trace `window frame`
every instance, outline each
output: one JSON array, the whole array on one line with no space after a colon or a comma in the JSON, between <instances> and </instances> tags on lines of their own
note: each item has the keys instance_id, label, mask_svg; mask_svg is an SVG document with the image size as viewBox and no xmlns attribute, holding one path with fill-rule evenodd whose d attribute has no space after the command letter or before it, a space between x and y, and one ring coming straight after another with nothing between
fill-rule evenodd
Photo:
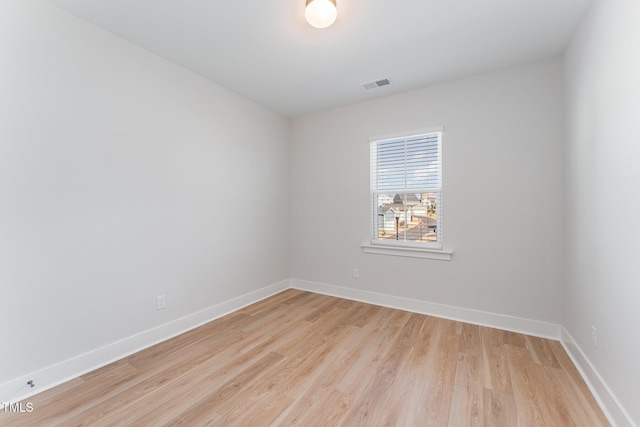
<instances>
[{"instance_id":1,"label":"window frame","mask_svg":"<svg viewBox=\"0 0 640 427\"><path fill-rule=\"evenodd\" d=\"M435 126L416 130L392 134L373 136L369 138L370 172L370 229L369 242L362 245L363 251L369 253L404 256L445 260L450 260L452 252L444 249L443 210L442 202L443 184L442 177L443 167L443 157L442 146L444 130L444 126ZM421 193L436 193L436 203L437 215L436 224L437 242L429 242L395 241L390 239L381 240L377 238L379 231L378 219L379 215L377 198L379 194L388 194L385 189L379 190L377 183L377 158L374 151L380 142L414 138L424 136L431 136L438 133L437 151L438 165L438 187L419 187ZM418 187L407 188L406 181L403 190L395 189L388 191L398 194L418 193ZM407 232L405 227L403 235ZM406 210L404 214L406 220Z\"/></svg>"}]
</instances>

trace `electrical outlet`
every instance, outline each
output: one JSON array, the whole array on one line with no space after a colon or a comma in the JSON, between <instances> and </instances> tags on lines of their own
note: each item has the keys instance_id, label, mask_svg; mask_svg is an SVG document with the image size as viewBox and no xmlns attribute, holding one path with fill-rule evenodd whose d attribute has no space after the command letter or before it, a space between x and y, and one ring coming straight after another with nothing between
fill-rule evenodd
<instances>
[{"instance_id":1,"label":"electrical outlet","mask_svg":"<svg viewBox=\"0 0 640 427\"><path fill-rule=\"evenodd\" d=\"M159 310L166 308L166 297L165 295L161 295L156 297L156 309Z\"/></svg>"},{"instance_id":2,"label":"electrical outlet","mask_svg":"<svg viewBox=\"0 0 640 427\"><path fill-rule=\"evenodd\" d=\"M355 279L359 279L359 270L358 268L354 268L353 271L353 278Z\"/></svg>"},{"instance_id":3,"label":"electrical outlet","mask_svg":"<svg viewBox=\"0 0 640 427\"><path fill-rule=\"evenodd\" d=\"M597 328L596 330L595 326L591 325L591 335L592 345L595 347L597 347Z\"/></svg>"}]
</instances>

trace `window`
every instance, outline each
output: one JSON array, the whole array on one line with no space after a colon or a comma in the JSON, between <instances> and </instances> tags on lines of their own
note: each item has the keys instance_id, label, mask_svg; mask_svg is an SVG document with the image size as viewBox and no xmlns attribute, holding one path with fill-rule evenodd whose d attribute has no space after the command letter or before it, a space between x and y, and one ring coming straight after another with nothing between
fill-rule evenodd
<instances>
[{"instance_id":1,"label":"window","mask_svg":"<svg viewBox=\"0 0 640 427\"><path fill-rule=\"evenodd\" d=\"M371 245L395 246L442 250L442 187L441 150L442 128L433 131L387 139L375 139L370 142L371 164L371 216L372 226Z\"/></svg>"}]
</instances>

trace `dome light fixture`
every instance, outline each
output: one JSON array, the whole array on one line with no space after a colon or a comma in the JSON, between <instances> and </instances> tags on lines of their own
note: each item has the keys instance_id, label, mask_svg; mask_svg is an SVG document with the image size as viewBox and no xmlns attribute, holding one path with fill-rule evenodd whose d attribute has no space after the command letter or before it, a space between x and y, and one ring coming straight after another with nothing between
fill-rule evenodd
<instances>
[{"instance_id":1,"label":"dome light fixture","mask_svg":"<svg viewBox=\"0 0 640 427\"><path fill-rule=\"evenodd\" d=\"M337 17L337 13L336 0L306 0L305 17L309 24L316 28L326 28L333 24Z\"/></svg>"}]
</instances>

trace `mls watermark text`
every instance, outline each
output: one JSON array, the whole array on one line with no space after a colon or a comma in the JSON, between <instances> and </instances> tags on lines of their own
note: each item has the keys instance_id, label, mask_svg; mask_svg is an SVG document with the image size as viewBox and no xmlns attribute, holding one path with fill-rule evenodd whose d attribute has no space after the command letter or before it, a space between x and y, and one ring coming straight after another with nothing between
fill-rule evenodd
<instances>
[{"instance_id":1,"label":"mls watermark text","mask_svg":"<svg viewBox=\"0 0 640 427\"><path fill-rule=\"evenodd\" d=\"M34 411L34 406L32 402L15 402L17 403L2 402L0 405L0 412L9 413L30 413Z\"/></svg>"}]
</instances>

